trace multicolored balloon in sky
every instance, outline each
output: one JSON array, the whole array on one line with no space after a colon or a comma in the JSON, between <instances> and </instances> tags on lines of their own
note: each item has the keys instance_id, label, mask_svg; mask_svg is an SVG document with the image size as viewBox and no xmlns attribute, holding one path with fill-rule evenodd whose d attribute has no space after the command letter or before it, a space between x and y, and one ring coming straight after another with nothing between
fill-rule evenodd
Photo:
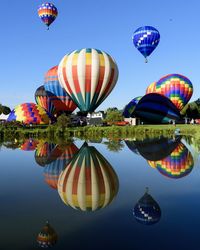
<instances>
[{"instance_id":1,"label":"multicolored balloon in sky","mask_svg":"<svg viewBox=\"0 0 200 250\"><path fill-rule=\"evenodd\" d=\"M58 80L58 66L54 66L45 74L45 78L44 87L47 92L49 95L51 101L54 105L57 114L58 113L63 113L63 112L67 113L71 113L75 110L77 106L76 105L71 98L67 93L61 86Z\"/></svg>"},{"instance_id":2,"label":"multicolored balloon in sky","mask_svg":"<svg viewBox=\"0 0 200 250\"><path fill-rule=\"evenodd\" d=\"M161 210L158 204L152 197L149 193L148 195L148 188L145 193L142 197L137 203L134 208L133 213L134 216L137 221L143 224L147 225L151 225L156 223L159 222L159 221L161 217Z\"/></svg>"},{"instance_id":3,"label":"multicolored balloon in sky","mask_svg":"<svg viewBox=\"0 0 200 250\"><path fill-rule=\"evenodd\" d=\"M146 90L146 94L152 93L156 93L156 82L152 82L147 88Z\"/></svg>"},{"instance_id":4,"label":"multicolored balloon in sky","mask_svg":"<svg viewBox=\"0 0 200 250\"><path fill-rule=\"evenodd\" d=\"M39 6L38 10L38 14L41 19L45 24L48 28L49 30L49 25L50 27L51 23L53 23L56 18L58 14L57 8L56 8L54 4L50 3L46 2L48 3L44 3Z\"/></svg>"},{"instance_id":5,"label":"multicolored balloon in sky","mask_svg":"<svg viewBox=\"0 0 200 250\"><path fill-rule=\"evenodd\" d=\"M129 118L131 117L136 106L139 101L142 97L143 96L138 96L140 97L136 97L129 102L125 107L123 111L123 115L125 118Z\"/></svg>"},{"instance_id":6,"label":"multicolored balloon in sky","mask_svg":"<svg viewBox=\"0 0 200 250\"><path fill-rule=\"evenodd\" d=\"M67 92L69 94L80 110L80 111L85 113L94 111L106 98L110 93L114 87L117 81L118 77L118 69L116 64L114 60L106 53L100 50L88 48L86 49L76 50L71 53L64 56L60 63L58 67L58 75L59 81L61 85Z\"/></svg>"},{"instance_id":7,"label":"multicolored balloon in sky","mask_svg":"<svg viewBox=\"0 0 200 250\"><path fill-rule=\"evenodd\" d=\"M15 107L11 112L7 120L8 121L17 121L22 122L25 124L49 124L51 121L49 114L41 107L40 106L33 103L24 103Z\"/></svg>"},{"instance_id":8,"label":"multicolored balloon in sky","mask_svg":"<svg viewBox=\"0 0 200 250\"><path fill-rule=\"evenodd\" d=\"M176 107L180 110L185 106L190 99L193 93L193 86L190 80L186 77L182 75L178 74L170 74L161 78L156 84L156 93L161 94L169 98Z\"/></svg>"},{"instance_id":9,"label":"multicolored balloon in sky","mask_svg":"<svg viewBox=\"0 0 200 250\"><path fill-rule=\"evenodd\" d=\"M147 62L147 58L155 49L159 43L160 39L160 34L158 30L151 26L145 26L138 28L134 33L132 39L133 39L133 43L135 46L139 51L145 58L145 62Z\"/></svg>"},{"instance_id":10,"label":"multicolored balloon in sky","mask_svg":"<svg viewBox=\"0 0 200 250\"><path fill-rule=\"evenodd\" d=\"M104 157L92 146L88 146L85 142L78 153L73 157L71 161L67 166L64 171L62 171L59 177L58 184L58 192L63 202L67 205L71 206L72 208L84 211L94 211L105 207L112 202L118 191L119 184L117 175L116 174L112 167Z\"/></svg>"},{"instance_id":11,"label":"multicolored balloon in sky","mask_svg":"<svg viewBox=\"0 0 200 250\"><path fill-rule=\"evenodd\" d=\"M143 96L136 106L133 114L136 116L149 123L159 123L157 124L163 123L167 123L167 125L170 121L174 120L176 121L180 119L180 115L179 111L175 105L166 97L160 94L154 93L153 93Z\"/></svg>"},{"instance_id":12,"label":"multicolored balloon in sky","mask_svg":"<svg viewBox=\"0 0 200 250\"><path fill-rule=\"evenodd\" d=\"M44 86L39 86L41 87L38 87L35 93L35 100L37 104L43 108L48 112L53 115L55 112L55 107L52 101L51 102L50 94L49 92L45 90Z\"/></svg>"}]
</instances>

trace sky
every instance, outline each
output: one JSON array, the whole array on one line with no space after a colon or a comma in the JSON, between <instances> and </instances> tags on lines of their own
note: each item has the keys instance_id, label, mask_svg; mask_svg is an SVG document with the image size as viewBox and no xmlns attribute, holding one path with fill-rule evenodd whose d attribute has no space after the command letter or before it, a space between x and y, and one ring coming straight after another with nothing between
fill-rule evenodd
<instances>
[{"instance_id":1,"label":"sky","mask_svg":"<svg viewBox=\"0 0 200 250\"><path fill-rule=\"evenodd\" d=\"M9 1L1 0L0 44L1 58L0 103L8 106L12 109L17 105L26 102L35 102L34 95L35 91L44 81L44 74L52 67L58 64L65 55L77 49L86 48L95 48L105 51L113 57L119 67L119 77L115 88L97 110L103 110L109 107L117 107L121 109L131 100L135 97L144 95L146 89L149 84L160 79L163 75L174 73L182 74L190 79L193 84L194 91L191 102L200 97L200 52L198 48L200 43L200 0L185 1L179 0L170 0L166 1L156 0L152 1L146 0L141 1L129 0L105 0L97 1L87 0L83 1L77 0L56 0L52 1L57 8L59 13L56 19L48 31L38 16L37 11L38 7L44 1L34 0L13 0ZM148 64L144 62L144 58L134 46L132 42L132 36L135 30L143 25L150 25L159 30L161 36L159 45L150 56Z\"/></svg>"}]
</instances>

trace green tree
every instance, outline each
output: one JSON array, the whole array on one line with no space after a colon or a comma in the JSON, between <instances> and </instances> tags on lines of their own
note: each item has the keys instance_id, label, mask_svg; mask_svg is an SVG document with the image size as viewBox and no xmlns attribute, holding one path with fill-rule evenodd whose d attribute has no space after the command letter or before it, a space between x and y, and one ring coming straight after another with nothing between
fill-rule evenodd
<instances>
[{"instance_id":1,"label":"green tree","mask_svg":"<svg viewBox=\"0 0 200 250\"><path fill-rule=\"evenodd\" d=\"M124 146L123 142L119 140L120 141L110 140L103 143L106 145L108 150L114 152L118 152L122 150Z\"/></svg>"},{"instance_id":2,"label":"green tree","mask_svg":"<svg viewBox=\"0 0 200 250\"><path fill-rule=\"evenodd\" d=\"M105 122L112 123L120 121L124 121L122 120L124 119L122 114L118 109L114 109L108 108L110 109L107 109L106 113Z\"/></svg>"},{"instance_id":3,"label":"green tree","mask_svg":"<svg viewBox=\"0 0 200 250\"><path fill-rule=\"evenodd\" d=\"M57 121L55 125L60 128L61 128L62 131L64 131L67 126L68 128L71 124L71 118L68 116L64 114L60 115L57 119Z\"/></svg>"},{"instance_id":4,"label":"green tree","mask_svg":"<svg viewBox=\"0 0 200 250\"><path fill-rule=\"evenodd\" d=\"M8 115L11 111L9 107L5 106L4 107L1 103L0 105L0 116L3 112L4 115Z\"/></svg>"}]
</instances>

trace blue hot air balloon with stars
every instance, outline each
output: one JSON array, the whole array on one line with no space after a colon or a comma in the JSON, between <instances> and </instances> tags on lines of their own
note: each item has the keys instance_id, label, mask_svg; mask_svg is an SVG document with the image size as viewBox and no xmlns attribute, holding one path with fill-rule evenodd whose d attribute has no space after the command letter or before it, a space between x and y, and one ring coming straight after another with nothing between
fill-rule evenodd
<instances>
[{"instance_id":1,"label":"blue hot air balloon with stars","mask_svg":"<svg viewBox=\"0 0 200 250\"><path fill-rule=\"evenodd\" d=\"M147 58L155 49L159 43L160 39L160 35L159 31L155 28L151 26L142 26L135 31L133 35L133 43L135 46L139 51L145 58L145 62L147 62Z\"/></svg>"}]
</instances>

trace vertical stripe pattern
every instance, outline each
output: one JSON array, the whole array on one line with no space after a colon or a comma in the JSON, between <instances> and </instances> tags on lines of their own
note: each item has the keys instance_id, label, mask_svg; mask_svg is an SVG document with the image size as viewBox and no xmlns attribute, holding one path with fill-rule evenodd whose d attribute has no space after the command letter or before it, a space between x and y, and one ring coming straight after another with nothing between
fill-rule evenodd
<instances>
[{"instance_id":1,"label":"vertical stripe pattern","mask_svg":"<svg viewBox=\"0 0 200 250\"><path fill-rule=\"evenodd\" d=\"M104 207L108 205L113 199L117 195L119 185L117 176L115 172L111 166L103 156L93 147L84 144L79 151L67 166L65 170L61 172L58 182L58 191L61 198L65 204L70 206L75 209L78 209L84 211L94 211Z\"/></svg>"},{"instance_id":2,"label":"vertical stripe pattern","mask_svg":"<svg viewBox=\"0 0 200 250\"><path fill-rule=\"evenodd\" d=\"M87 112L91 112L95 110L105 99L110 93L114 87L117 81L118 77L118 69L116 64L110 56L104 52L96 49L86 48L88 49L83 49L74 51L63 58L60 63L58 67L58 75L59 81L62 86L67 92L71 97L81 111Z\"/></svg>"}]
</instances>

